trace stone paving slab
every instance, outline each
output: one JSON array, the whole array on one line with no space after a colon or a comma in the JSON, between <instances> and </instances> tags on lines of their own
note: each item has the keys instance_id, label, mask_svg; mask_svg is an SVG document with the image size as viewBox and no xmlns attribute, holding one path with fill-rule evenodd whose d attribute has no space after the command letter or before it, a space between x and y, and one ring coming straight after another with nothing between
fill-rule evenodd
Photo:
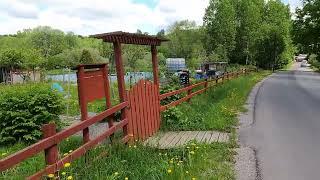
<instances>
[{"instance_id":1,"label":"stone paving slab","mask_svg":"<svg viewBox=\"0 0 320 180\"><path fill-rule=\"evenodd\" d=\"M170 131L168 132L161 132L156 135L151 137L144 142L144 144L148 146L157 147L160 149L167 149L180 147L186 144L190 141L194 140L200 143L204 143L223 142L228 142L229 140L229 134L227 133L223 133L215 131Z\"/></svg>"}]
</instances>

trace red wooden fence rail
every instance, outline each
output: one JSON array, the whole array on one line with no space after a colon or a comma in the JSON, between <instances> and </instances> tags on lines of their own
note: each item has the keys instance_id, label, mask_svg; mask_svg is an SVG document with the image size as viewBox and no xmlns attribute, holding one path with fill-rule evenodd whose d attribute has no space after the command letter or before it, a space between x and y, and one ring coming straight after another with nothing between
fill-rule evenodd
<instances>
[{"instance_id":1,"label":"red wooden fence rail","mask_svg":"<svg viewBox=\"0 0 320 180\"><path fill-rule=\"evenodd\" d=\"M160 95L160 100L162 100L171 96L187 92L187 95L184 97L180 99L169 103L170 104L163 105L160 107L160 111L164 111L170 108L178 105L183 102L188 101L194 96L200 94L204 92L209 88L219 83L219 79L221 83L222 82L226 79L228 80L238 76L241 74L246 74L251 70L245 69L240 70L242 71L234 72L226 72L225 74L214 79L210 79L203 82L198 83L182 88L181 89L166 93ZM196 88L203 86L203 88L194 92L191 91L195 89ZM216 84L212 85L212 83L213 82Z\"/></svg>"},{"instance_id":2,"label":"red wooden fence rail","mask_svg":"<svg viewBox=\"0 0 320 180\"><path fill-rule=\"evenodd\" d=\"M46 151L50 157L46 157L47 162L52 163L48 165L45 169L30 177L30 179L36 179L40 178L44 174L54 173L58 170L62 168L64 163L70 162L83 155L87 151L112 134L117 130L128 124L128 118L121 121L117 125L113 126L107 130L99 136L92 140L90 140L80 147L60 160L56 162L56 156L57 152L53 149L58 143L76 133L84 129L97 122L101 121L106 118L118 111L120 111L128 106L128 102L124 102L102 112L96 116L89 118L85 121L83 121L72 126L55 134L53 132L56 130L50 129L56 126L48 125L52 127L46 131L52 131L48 137L43 139L36 143L5 158L0 160L0 171L3 171L19 163L24 160L33 156L41 152ZM129 139L128 135L123 138L123 141L127 142ZM44 128L49 128L45 126Z\"/></svg>"}]
</instances>

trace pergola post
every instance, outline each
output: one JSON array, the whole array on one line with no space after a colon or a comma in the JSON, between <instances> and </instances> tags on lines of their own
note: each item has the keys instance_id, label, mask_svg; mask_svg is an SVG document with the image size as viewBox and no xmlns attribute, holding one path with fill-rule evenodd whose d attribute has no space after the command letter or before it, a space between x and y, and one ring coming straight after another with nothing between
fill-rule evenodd
<instances>
[{"instance_id":1,"label":"pergola post","mask_svg":"<svg viewBox=\"0 0 320 180\"><path fill-rule=\"evenodd\" d=\"M152 45L151 47L152 59L153 75L153 76L154 83L157 87L159 91L159 74L158 65L157 50L155 45Z\"/></svg>"},{"instance_id":2,"label":"pergola post","mask_svg":"<svg viewBox=\"0 0 320 180\"><path fill-rule=\"evenodd\" d=\"M123 65L122 56L121 43L119 42L114 42L113 44L114 48L114 52L116 68L117 78L118 86L118 90L119 94L120 102L125 102L126 100L125 79L124 81L124 69ZM121 120L127 118L126 111L127 110L123 109L121 111ZM123 127L123 131L125 136L127 135L127 125Z\"/></svg>"}]
</instances>

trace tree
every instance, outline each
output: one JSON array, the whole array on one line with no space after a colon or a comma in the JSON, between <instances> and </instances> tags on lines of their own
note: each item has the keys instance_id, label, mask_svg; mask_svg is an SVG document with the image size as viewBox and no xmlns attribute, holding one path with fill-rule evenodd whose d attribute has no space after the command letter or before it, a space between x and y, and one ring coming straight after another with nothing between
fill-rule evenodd
<instances>
[{"instance_id":1,"label":"tree","mask_svg":"<svg viewBox=\"0 0 320 180\"><path fill-rule=\"evenodd\" d=\"M263 22L264 0L240 0L236 2L237 25L236 42L235 48L231 55L231 62L233 63L246 64L253 63L254 51L256 41L259 34L259 28Z\"/></svg>"},{"instance_id":2,"label":"tree","mask_svg":"<svg viewBox=\"0 0 320 180\"><path fill-rule=\"evenodd\" d=\"M92 57L89 50L84 49L82 52L81 58L80 61L81 64L92 64L96 62Z\"/></svg>"},{"instance_id":3,"label":"tree","mask_svg":"<svg viewBox=\"0 0 320 180\"><path fill-rule=\"evenodd\" d=\"M207 34L206 48L206 51L209 56L212 52L216 53L218 47L223 47L226 51L227 57L229 57L230 53L234 50L236 42L235 40L236 36L236 14L235 5L233 0L210 0L209 6L206 9L204 19L204 23ZM222 53L221 56L225 56Z\"/></svg>"},{"instance_id":4,"label":"tree","mask_svg":"<svg viewBox=\"0 0 320 180\"><path fill-rule=\"evenodd\" d=\"M303 0L303 7L301 8L297 8L296 11L296 16L293 27L294 42L298 45L300 52L317 54L319 59L320 59L320 33L319 35L320 29L320 15L319 11L320 7L320 0Z\"/></svg>"}]
</instances>

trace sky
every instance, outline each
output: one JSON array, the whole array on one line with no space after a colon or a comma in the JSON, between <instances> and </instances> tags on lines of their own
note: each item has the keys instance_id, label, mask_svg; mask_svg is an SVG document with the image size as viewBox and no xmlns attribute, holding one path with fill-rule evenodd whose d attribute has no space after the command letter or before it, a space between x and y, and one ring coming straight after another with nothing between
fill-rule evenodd
<instances>
[{"instance_id":1,"label":"sky","mask_svg":"<svg viewBox=\"0 0 320 180\"><path fill-rule=\"evenodd\" d=\"M209 0L0 0L0 34L13 34L20 30L42 26L50 26L62 30L66 32L71 31L77 34L86 35L116 31L136 32L137 29L152 34L154 34L160 30L167 27L175 21L188 19L194 21L201 26L205 8L209 5ZM300 0L281 0L285 3L291 5L292 13L296 7L300 5Z\"/></svg>"}]
</instances>

